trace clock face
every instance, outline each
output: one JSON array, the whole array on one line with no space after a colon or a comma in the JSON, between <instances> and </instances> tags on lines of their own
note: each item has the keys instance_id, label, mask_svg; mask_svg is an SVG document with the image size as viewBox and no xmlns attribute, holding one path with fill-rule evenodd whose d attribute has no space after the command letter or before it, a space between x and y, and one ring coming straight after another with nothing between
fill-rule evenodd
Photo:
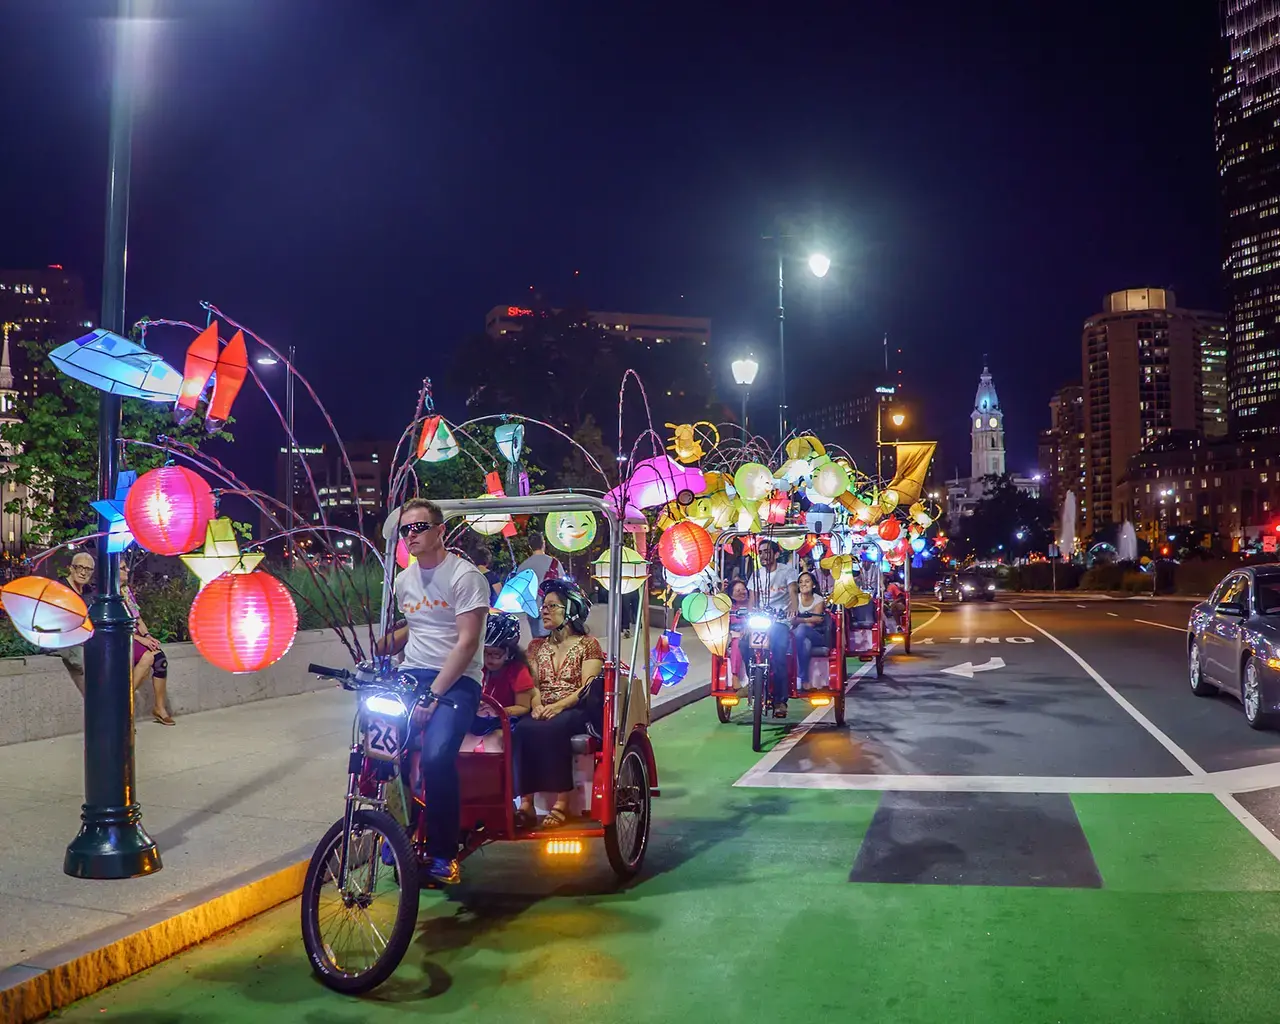
<instances>
[{"instance_id":1,"label":"clock face","mask_svg":"<svg viewBox=\"0 0 1280 1024\"><path fill-rule=\"evenodd\" d=\"M990 427L994 428L998 425L998 421L996 417L991 417L988 422Z\"/></svg>"}]
</instances>

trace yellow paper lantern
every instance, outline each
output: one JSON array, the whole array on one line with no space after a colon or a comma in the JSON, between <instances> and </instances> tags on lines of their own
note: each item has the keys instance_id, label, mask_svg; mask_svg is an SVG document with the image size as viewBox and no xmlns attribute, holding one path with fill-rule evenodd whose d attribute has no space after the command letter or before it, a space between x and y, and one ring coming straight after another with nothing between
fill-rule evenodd
<instances>
[{"instance_id":1,"label":"yellow paper lantern","mask_svg":"<svg viewBox=\"0 0 1280 1024\"><path fill-rule=\"evenodd\" d=\"M806 459L826 455L826 448L819 439L812 435L802 435L789 440L786 445L786 452L789 459Z\"/></svg>"},{"instance_id":2,"label":"yellow paper lantern","mask_svg":"<svg viewBox=\"0 0 1280 1024\"><path fill-rule=\"evenodd\" d=\"M849 608L865 602L858 599L869 597L861 589L852 575L841 575L834 583L828 600L839 606Z\"/></svg>"},{"instance_id":3,"label":"yellow paper lantern","mask_svg":"<svg viewBox=\"0 0 1280 1024\"><path fill-rule=\"evenodd\" d=\"M735 512L734 525L739 532L747 532L754 533L759 531L760 527L758 516L758 502L737 499L734 503Z\"/></svg>"},{"instance_id":4,"label":"yellow paper lantern","mask_svg":"<svg viewBox=\"0 0 1280 1024\"><path fill-rule=\"evenodd\" d=\"M884 511L888 512L892 510L899 504L900 498L899 492L893 488L887 488L881 492L880 499L880 504Z\"/></svg>"},{"instance_id":5,"label":"yellow paper lantern","mask_svg":"<svg viewBox=\"0 0 1280 1024\"><path fill-rule=\"evenodd\" d=\"M621 551L622 561L619 591L623 594L634 592L642 587L648 576L648 564L634 549L624 546ZM610 589L609 577L610 559L610 552L606 551L592 563L593 576L606 590Z\"/></svg>"},{"instance_id":6,"label":"yellow paper lantern","mask_svg":"<svg viewBox=\"0 0 1280 1024\"><path fill-rule=\"evenodd\" d=\"M814 471L810 487L810 491L829 502L834 501L849 488L849 478L847 472L837 463L829 461Z\"/></svg>"},{"instance_id":7,"label":"yellow paper lantern","mask_svg":"<svg viewBox=\"0 0 1280 1024\"><path fill-rule=\"evenodd\" d=\"M790 551L797 551L805 543L805 537L803 536L789 536L777 538L777 543L783 550Z\"/></svg>"},{"instance_id":8,"label":"yellow paper lantern","mask_svg":"<svg viewBox=\"0 0 1280 1024\"><path fill-rule=\"evenodd\" d=\"M711 654L723 657L727 650L730 632L730 614L726 611L715 618L694 623L694 632Z\"/></svg>"}]
</instances>

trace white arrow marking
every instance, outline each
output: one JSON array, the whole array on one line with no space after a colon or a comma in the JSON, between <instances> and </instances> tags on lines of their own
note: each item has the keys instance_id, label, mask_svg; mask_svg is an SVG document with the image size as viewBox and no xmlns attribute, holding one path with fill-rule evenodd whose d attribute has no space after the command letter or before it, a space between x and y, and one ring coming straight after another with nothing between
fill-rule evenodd
<instances>
[{"instance_id":1,"label":"white arrow marking","mask_svg":"<svg viewBox=\"0 0 1280 1024\"><path fill-rule=\"evenodd\" d=\"M941 670L945 673L957 675L966 678L973 678L975 673L999 669L1005 667L1005 661L999 656L992 658L984 664L976 665L971 662L967 662Z\"/></svg>"}]
</instances>

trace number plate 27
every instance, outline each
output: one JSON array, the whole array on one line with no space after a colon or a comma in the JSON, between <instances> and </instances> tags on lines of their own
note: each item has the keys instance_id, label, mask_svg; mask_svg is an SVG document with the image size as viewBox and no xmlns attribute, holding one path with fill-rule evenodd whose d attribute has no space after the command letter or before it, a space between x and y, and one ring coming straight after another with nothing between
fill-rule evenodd
<instances>
[{"instance_id":1,"label":"number plate 27","mask_svg":"<svg viewBox=\"0 0 1280 1024\"><path fill-rule=\"evenodd\" d=\"M749 644L751 648L765 648L769 647L769 636L768 631L758 630L751 630Z\"/></svg>"},{"instance_id":2,"label":"number plate 27","mask_svg":"<svg viewBox=\"0 0 1280 1024\"><path fill-rule=\"evenodd\" d=\"M400 723L375 716L367 716L364 720L364 752L369 758L385 761L394 761L399 757L401 750Z\"/></svg>"}]
</instances>

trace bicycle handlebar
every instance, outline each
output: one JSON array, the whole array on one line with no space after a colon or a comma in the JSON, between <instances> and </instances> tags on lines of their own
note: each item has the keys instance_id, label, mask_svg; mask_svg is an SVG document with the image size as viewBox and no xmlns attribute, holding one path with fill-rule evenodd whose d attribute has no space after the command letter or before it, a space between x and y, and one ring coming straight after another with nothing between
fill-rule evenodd
<instances>
[{"instance_id":1,"label":"bicycle handlebar","mask_svg":"<svg viewBox=\"0 0 1280 1024\"><path fill-rule=\"evenodd\" d=\"M339 681L344 682L352 678L352 674L348 669L332 668L313 663L308 666L308 673L327 678L331 678Z\"/></svg>"},{"instance_id":2,"label":"bicycle handlebar","mask_svg":"<svg viewBox=\"0 0 1280 1024\"><path fill-rule=\"evenodd\" d=\"M331 668L313 663L308 666L308 673L325 678L331 678L339 681L344 689L350 691L358 691L367 687L355 682L356 677L349 669ZM423 704L428 704L434 701L456 710L457 705L454 701L446 697L437 695L428 688L417 695L417 701ZM371 685L385 686L387 682L383 682Z\"/></svg>"}]
</instances>

